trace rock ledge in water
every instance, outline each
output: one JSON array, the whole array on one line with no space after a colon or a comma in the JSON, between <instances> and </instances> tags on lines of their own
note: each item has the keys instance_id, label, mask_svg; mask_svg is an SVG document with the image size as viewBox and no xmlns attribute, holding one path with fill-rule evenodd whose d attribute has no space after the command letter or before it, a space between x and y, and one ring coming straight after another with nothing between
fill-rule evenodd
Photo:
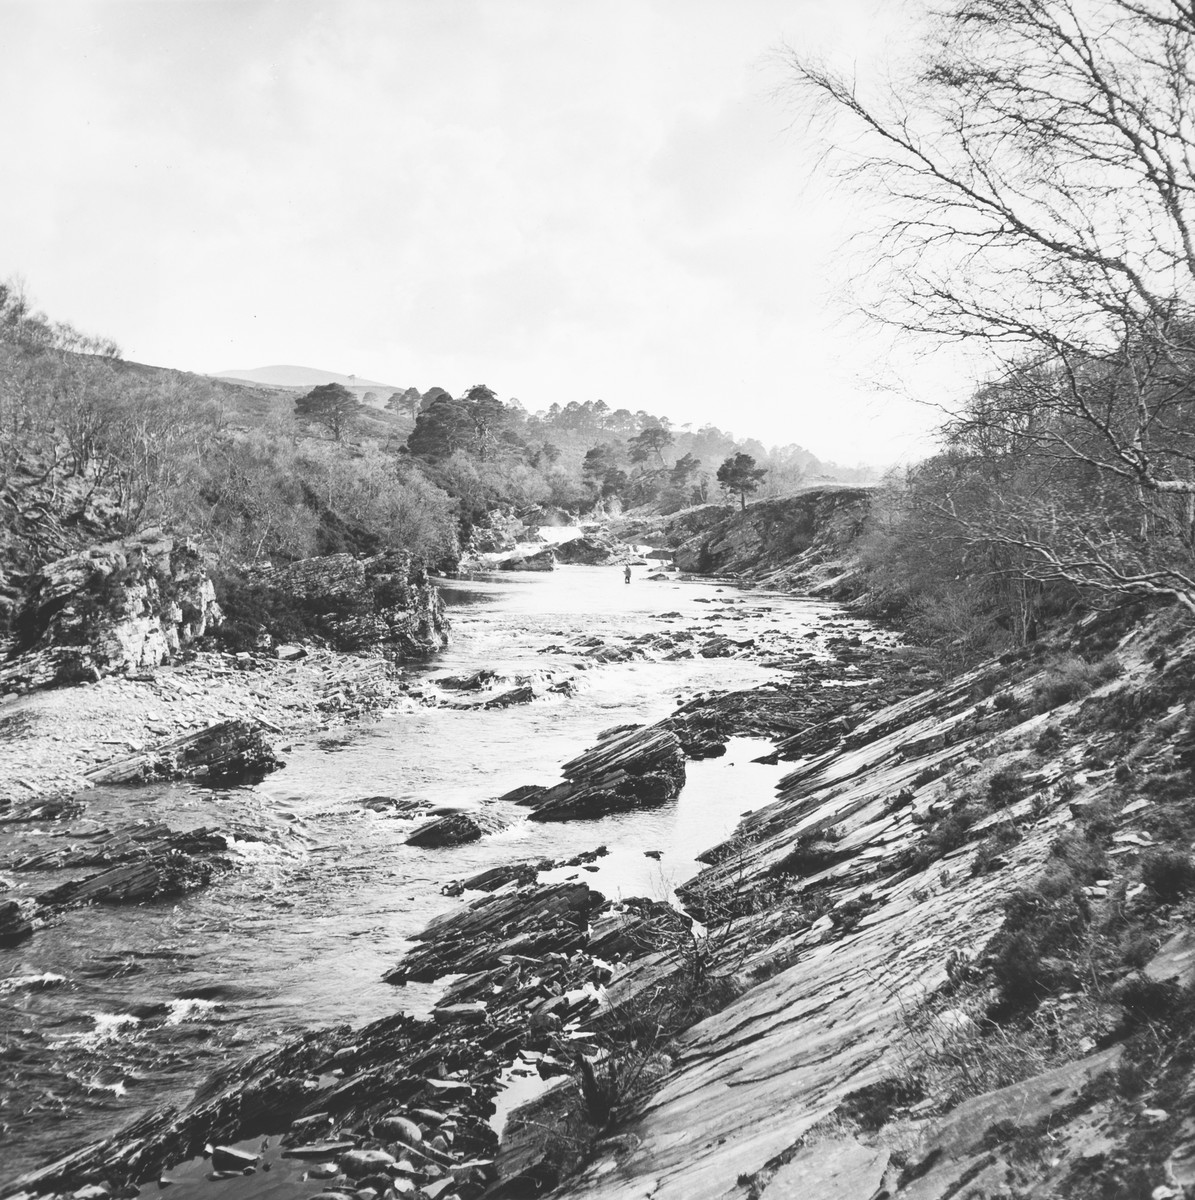
<instances>
[{"instance_id":1,"label":"rock ledge in water","mask_svg":"<svg viewBox=\"0 0 1195 1200\"><path fill-rule=\"evenodd\" d=\"M523 795L517 802L532 809L531 819L537 821L559 821L597 817L610 813L645 807L675 798L685 783L685 762L681 743L674 733L658 727L631 726L608 731L596 745L563 766L564 782L551 788L540 788Z\"/></svg>"}]
</instances>

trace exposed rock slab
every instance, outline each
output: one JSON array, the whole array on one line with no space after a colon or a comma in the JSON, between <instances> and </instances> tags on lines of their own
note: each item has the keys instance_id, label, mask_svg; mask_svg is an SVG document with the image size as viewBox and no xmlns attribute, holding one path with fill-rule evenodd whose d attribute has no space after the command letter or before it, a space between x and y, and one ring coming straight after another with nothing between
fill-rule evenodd
<instances>
[{"instance_id":1,"label":"exposed rock slab","mask_svg":"<svg viewBox=\"0 0 1195 1200\"><path fill-rule=\"evenodd\" d=\"M531 956L554 952L569 954L587 943L589 919L605 906L605 898L582 883L562 883L529 888L507 895L495 895L433 920L419 937L419 946L385 977L388 982L401 983L409 980L430 981L448 974L476 972L500 967L510 955Z\"/></svg>"},{"instance_id":2,"label":"exposed rock slab","mask_svg":"<svg viewBox=\"0 0 1195 1200\"><path fill-rule=\"evenodd\" d=\"M517 802L532 809L531 819L537 821L557 821L595 817L660 803L678 796L685 779L685 760L679 739L669 730L658 727L631 726L608 731L596 745L563 766L565 781L551 788L541 788L523 796Z\"/></svg>"},{"instance_id":3,"label":"exposed rock slab","mask_svg":"<svg viewBox=\"0 0 1195 1200\"><path fill-rule=\"evenodd\" d=\"M871 1200L881 1189L890 1156L887 1150L864 1145L852 1138L822 1141L800 1152L794 1159L779 1170L761 1193L762 1200L809 1200L812 1196L822 1200Z\"/></svg>"},{"instance_id":4,"label":"exposed rock slab","mask_svg":"<svg viewBox=\"0 0 1195 1200\"><path fill-rule=\"evenodd\" d=\"M215 785L224 785L257 780L282 765L257 724L243 720L233 719L220 722L205 729L164 742L150 750L106 763L87 772L86 778L94 784L143 783L158 780L193 778Z\"/></svg>"}]
</instances>

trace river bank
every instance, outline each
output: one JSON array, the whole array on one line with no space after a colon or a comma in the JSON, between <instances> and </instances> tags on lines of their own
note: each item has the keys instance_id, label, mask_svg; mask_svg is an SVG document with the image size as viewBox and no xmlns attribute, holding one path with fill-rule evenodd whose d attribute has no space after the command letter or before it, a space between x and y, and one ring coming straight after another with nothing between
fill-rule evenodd
<instances>
[{"instance_id":1,"label":"river bank","mask_svg":"<svg viewBox=\"0 0 1195 1200\"><path fill-rule=\"evenodd\" d=\"M853 696L882 684L865 666L874 633L829 608L714 585L638 580L627 589L618 570L567 567L552 574L443 582L459 636L436 664L392 669L387 698L397 701L364 723L345 720L343 667L355 660L317 655L288 665L275 658L202 657L146 678L33 694L8 702L46 714L20 773L58 786L93 766L82 745L52 739L74 737L90 725L81 697L96 697L117 747L100 743L97 757L124 756L155 717L155 698L177 692L202 706L197 712L171 708L172 724L158 726L163 739L193 722L263 711L288 767L247 791L176 785L119 792L107 786L75 793L76 806L7 826L33 870L10 871L10 895L29 896L88 869L58 854L159 814L179 831L208 827L229 841L213 881L172 910L157 903L133 907L116 925L117 911L101 906L49 917L14 953L20 979L56 973L67 981L12 993L5 1003L34 1036L18 1035L25 1062L12 1077L10 1103L21 1103L35 1065L63 1059L62 1034L37 1031L55 1012L71 1013L69 1070L98 1087L132 1086L128 1067L140 1077L134 1094L147 1098L166 1054L177 1060L171 1012L190 1013L177 1033L199 1035L200 1061L217 1061L248 1001L275 1028L308 1026L350 1015L357 1021L395 1008L394 992L380 980L430 916L452 902L438 895L446 877L463 879L522 852L566 862L607 842L610 852L590 865L607 895L655 893L655 877L693 871L692 856L709 841L709 803L729 803L727 833L739 811L765 801L777 768L745 764L736 731L753 729L742 697L766 682L776 722L783 721L781 695L820 697L837 678ZM497 803L508 831L456 849L417 851L401 846L418 822L436 809L495 808L493 797L523 783L543 783L613 720L660 721L681 702L700 705L723 691L719 684L749 685L721 718L712 711L684 714L689 746L730 753L690 773L704 815L678 839L672 828L682 804L532 834L519 808ZM301 965L317 946L325 964L354 980L355 1002L346 1002ZM96 1093L71 1084L56 1122L96 1108ZM100 1106L86 1126L112 1128L125 1101L98 1092ZM219 983L225 964L263 971L250 993L234 980ZM148 975L131 935L183 956L154 960ZM233 931L248 923L269 934L265 956ZM97 1047L90 1031L94 1011L122 1036ZM79 766L57 774L45 764L65 748ZM185 1077L182 1058L166 1083L173 1102ZM527 688L531 695L510 708L493 702ZM325 896L338 893L342 916L326 907ZM756 757L772 748L765 741L747 752Z\"/></svg>"},{"instance_id":2,"label":"river bank","mask_svg":"<svg viewBox=\"0 0 1195 1200\"><path fill-rule=\"evenodd\" d=\"M428 813L405 802L429 793L487 819L474 841L433 851L402 850L403 871L447 892L399 941L369 931L401 993L353 991L352 1016L377 1013L364 1026L312 1028L241 1060L178 1111L154 1110L122 1136L87 1148L25 1180L28 1195L102 1187L108 1195L169 1168L175 1190L200 1195L219 1177L239 1198L295 1190L468 1198L561 1195L749 1198L886 1192L909 1200L974 1195L1180 1196L1187 1184L1195 1112L1185 1083L1193 1061L1188 925L1195 914L1194 830L1185 806L1195 757L1191 705L1195 635L1172 613L1123 608L1073 618L1027 648L945 680L922 657L832 607L669 580L630 590L593 567L543 581L455 584L469 657L452 652L406 694L446 740L420 779L376 798L389 815L371 825L362 856L339 864L340 877L394 862L396 826L404 839ZM707 865L676 883L683 905L702 922L624 885L660 854L667 863L667 825L641 825L674 809L654 788L684 758L687 780L675 811L688 811ZM333 805L337 823L394 751L385 716L358 761L342 741L295 751L346 799ZM590 821L528 822L520 805L566 788L569 807L616 798L628 809ZM686 788L708 770L709 793L730 799L717 831L711 808L685 808ZM453 745L486 764L482 801L470 776L453 777ZM564 600L585 593L591 615L563 628ZM330 913L321 956L333 955L345 921ZM527 686L535 698L511 708L487 701ZM420 1016L391 1015L426 986ZM346 1016L345 994L320 997L327 1012ZM202 1158L205 1143L227 1142L230 1155ZM494 757L521 730L518 757Z\"/></svg>"}]
</instances>

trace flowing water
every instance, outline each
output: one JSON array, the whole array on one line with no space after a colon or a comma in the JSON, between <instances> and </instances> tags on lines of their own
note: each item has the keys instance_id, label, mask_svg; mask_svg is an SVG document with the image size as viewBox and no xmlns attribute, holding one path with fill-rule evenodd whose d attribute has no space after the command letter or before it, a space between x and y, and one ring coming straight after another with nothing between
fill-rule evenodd
<instances>
[{"instance_id":1,"label":"flowing water","mask_svg":"<svg viewBox=\"0 0 1195 1200\"><path fill-rule=\"evenodd\" d=\"M741 813L768 801L783 769L751 761L771 747L759 740L732 738L725 757L691 763L680 800L651 810L562 825L530 823L524 810L507 805L510 827L466 846L421 850L403 844L417 819L361 805L370 796L419 801L437 809L478 807L521 784L558 782L560 766L612 725L659 720L696 693L765 685L781 676L760 662L768 650L822 628L834 609L798 599L697 583L637 579L629 588L614 567L564 567L549 574L503 574L441 584L453 623L452 644L433 664L410 672L429 694L460 700L436 688L435 679L488 668L504 677L498 691L524 678L537 688L535 702L505 709L464 711L416 704L364 725L299 742L286 753L287 765L256 787L214 792L183 785L88 792L86 820L106 825L153 817L178 828L213 826L232 836L235 868L207 889L168 904L72 911L15 949L0 950L0 1182L113 1129L151 1107L183 1101L207 1072L303 1028L336 1023L362 1023L397 1010L425 1011L439 990L435 985L388 986L381 978L431 916L472 899L445 896L443 885L499 863L548 856L560 859L603 845L610 851L589 870L562 867L544 879L582 878L609 897L644 895L662 898L698 868L694 856L730 833ZM757 658L680 658L594 664L577 652L577 639L614 640L701 624L701 630L757 639ZM61 875L11 873L9 895L30 895L62 879ZM572 677L572 695L547 693L546 680ZM21 850L10 832L4 858Z\"/></svg>"}]
</instances>

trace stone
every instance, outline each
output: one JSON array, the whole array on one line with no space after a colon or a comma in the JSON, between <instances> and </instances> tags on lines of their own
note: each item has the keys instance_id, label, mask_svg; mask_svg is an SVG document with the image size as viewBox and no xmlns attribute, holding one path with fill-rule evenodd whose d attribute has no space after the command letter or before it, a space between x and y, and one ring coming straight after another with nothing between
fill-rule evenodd
<instances>
[{"instance_id":1,"label":"stone","mask_svg":"<svg viewBox=\"0 0 1195 1200\"><path fill-rule=\"evenodd\" d=\"M360 1179L383 1170L397 1162L396 1158L387 1152L380 1150L355 1149L346 1152L339 1157L338 1164L341 1171L351 1179Z\"/></svg>"},{"instance_id":2,"label":"stone","mask_svg":"<svg viewBox=\"0 0 1195 1200\"><path fill-rule=\"evenodd\" d=\"M212 1148L211 1164L214 1171L221 1172L241 1172L247 1169L255 1167L259 1160L259 1156L236 1148L218 1145Z\"/></svg>"},{"instance_id":3,"label":"stone","mask_svg":"<svg viewBox=\"0 0 1195 1200\"><path fill-rule=\"evenodd\" d=\"M535 821L556 821L595 817L661 803L678 795L685 779L685 759L679 740L671 731L658 727L633 727L608 731L596 745L563 766L564 782L551 788L530 792L517 802L532 809L531 819Z\"/></svg>"},{"instance_id":4,"label":"stone","mask_svg":"<svg viewBox=\"0 0 1195 1200\"><path fill-rule=\"evenodd\" d=\"M346 1152L355 1148L355 1143L350 1141L326 1141L324 1142L308 1143L287 1148L282 1151L282 1157L287 1157L305 1159L313 1159L334 1158Z\"/></svg>"},{"instance_id":5,"label":"stone","mask_svg":"<svg viewBox=\"0 0 1195 1200\"><path fill-rule=\"evenodd\" d=\"M1160 982L1173 979L1177 981L1180 987L1188 988L1195 984L1195 933L1188 930L1181 930L1163 944L1155 955L1143 968L1143 973L1151 979Z\"/></svg>"},{"instance_id":6,"label":"stone","mask_svg":"<svg viewBox=\"0 0 1195 1200\"><path fill-rule=\"evenodd\" d=\"M388 551L363 559L347 553L304 559L288 565L257 568L250 572L246 585L250 595L260 596L264 612L288 609L299 616L313 635L339 651L355 652L375 647L387 657L398 660L426 658L440 651L447 642L449 625L438 589L432 584L424 566L408 551Z\"/></svg>"},{"instance_id":7,"label":"stone","mask_svg":"<svg viewBox=\"0 0 1195 1200\"><path fill-rule=\"evenodd\" d=\"M422 1130L416 1122L401 1114L391 1114L374 1123L373 1129L376 1137L396 1141L408 1147L418 1147L423 1141Z\"/></svg>"},{"instance_id":8,"label":"stone","mask_svg":"<svg viewBox=\"0 0 1195 1200\"><path fill-rule=\"evenodd\" d=\"M307 657L307 651L303 646L294 644L281 644L275 647L274 654L277 659L287 662L294 661Z\"/></svg>"},{"instance_id":9,"label":"stone","mask_svg":"<svg viewBox=\"0 0 1195 1200\"><path fill-rule=\"evenodd\" d=\"M535 698L533 689L528 685L523 685L500 694L485 702L483 707L487 709L498 709L531 702Z\"/></svg>"},{"instance_id":10,"label":"stone","mask_svg":"<svg viewBox=\"0 0 1195 1200\"><path fill-rule=\"evenodd\" d=\"M406 839L407 845L427 847L443 847L457 845L477 840L486 834L497 832L508 825L510 821L496 813L476 810L469 812L458 812L435 818L417 827Z\"/></svg>"},{"instance_id":11,"label":"stone","mask_svg":"<svg viewBox=\"0 0 1195 1200\"><path fill-rule=\"evenodd\" d=\"M591 534L584 534L580 537L557 543L554 549L559 563L570 564L596 565L609 563L615 556L625 552L626 548L607 537Z\"/></svg>"},{"instance_id":12,"label":"stone","mask_svg":"<svg viewBox=\"0 0 1195 1200\"><path fill-rule=\"evenodd\" d=\"M557 559L551 547L536 552L516 554L503 560L497 564L501 570L512 571L550 571L556 569Z\"/></svg>"},{"instance_id":13,"label":"stone","mask_svg":"<svg viewBox=\"0 0 1195 1200\"><path fill-rule=\"evenodd\" d=\"M480 1024L486 1022L488 1010L486 1005L481 1002L472 1002L468 1003L449 1004L433 1008L433 1017L439 1024Z\"/></svg>"}]
</instances>

